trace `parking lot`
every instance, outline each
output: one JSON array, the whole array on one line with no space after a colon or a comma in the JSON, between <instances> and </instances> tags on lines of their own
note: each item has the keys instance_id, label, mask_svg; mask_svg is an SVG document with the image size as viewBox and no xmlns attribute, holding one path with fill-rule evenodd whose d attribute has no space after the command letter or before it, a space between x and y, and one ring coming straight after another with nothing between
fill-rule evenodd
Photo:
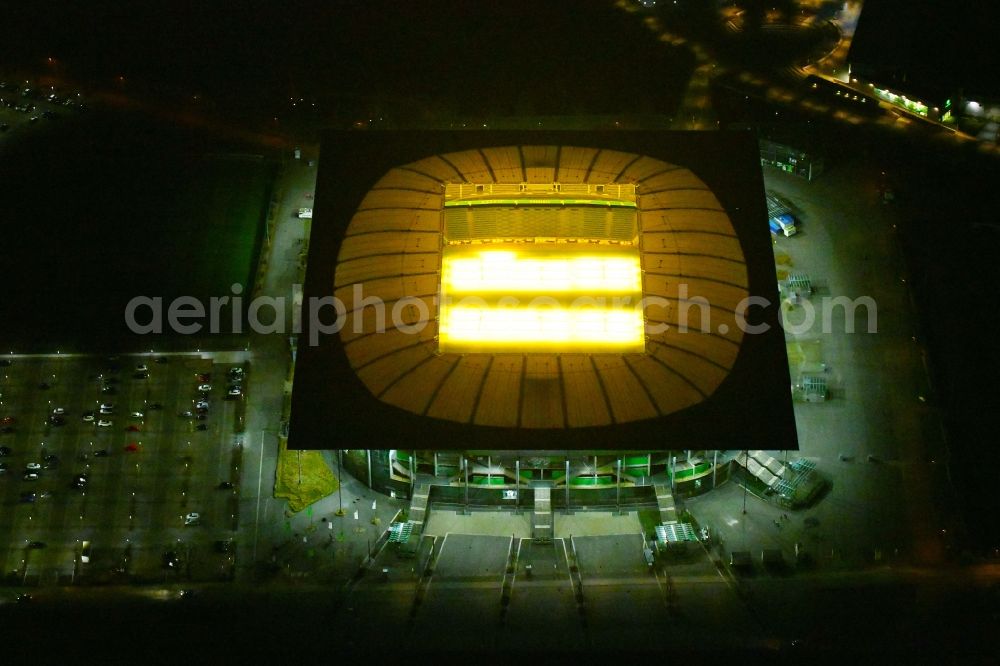
<instances>
[{"instance_id":1,"label":"parking lot","mask_svg":"<svg viewBox=\"0 0 1000 666\"><path fill-rule=\"evenodd\" d=\"M895 210L878 199L878 171L859 163L824 174L823 178L812 183L768 167L764 172L766 187L792 203L801 225L798 235L776 238L777 271L810 275L815 289L810 300L818 315L812 325L786 334L788 341L821 349L822 372L830 388L829 399L819 403L797 402L794 408L800 448L786 457L806 457L830 482L830 489L817 504L789 513L751 497L744 513L742 490L733 483L685 502L688 509L732 550L782 549L786 561L793 562L795 543L826 567L845 568L904 561L926 563L939 561L946 545L941 535L955 530L954 517L949 515L951 493L946 474L939 417L926 398L930 391L913 309L907 290L906 270L897 248ZM824 299L845 296L850 299L869 296L877 307L877 333L868 333L866 310L856 309L853 329L846 325L846 311L834 309L830 318L822 317ZM796 324L803 308L797 307L789 320ZM770 454L781 460L787 455L777 450Z\"/></svg>"},{"instance_id":2,"label":"parking lot","mask_svg":"<svg viewBox=\"0 0 1000 666\"><path fill-rule=\"evenodd\" d=\"M31 85L26 85L12 81L0 81L0 133L14 132L18 127L49 122L82 111L87 108L80 93L46 88L40 89Z\"/></svg>"},{"instance_id":3,"label":"parking lot","mask_svg":"<svg viewBox=\"0 0 1000 666\"><path fill-rule=\"evenodd\" d=\"M5 582L13 585L227 579L232 574L236 551L227 544L237 528L242 441L233 429L243 405L241 395L227 400L231 365L218 364L198 353L166 356L78 357L57 356L8 357L0 375L0 415L5 431L0 436L5 469L0 475L0 556Z\"/></svg>"}]
</instances>

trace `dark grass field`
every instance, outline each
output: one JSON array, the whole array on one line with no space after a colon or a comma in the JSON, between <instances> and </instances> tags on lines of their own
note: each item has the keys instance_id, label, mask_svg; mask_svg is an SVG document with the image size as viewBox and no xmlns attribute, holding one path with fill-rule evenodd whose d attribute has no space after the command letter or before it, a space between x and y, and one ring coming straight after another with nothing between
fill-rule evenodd
<instances>
[{"instance_id":1,"label":"dark grass field","mask_svg":"<svg viewBox=\"0 0 1000 666\"><path fill-rule=\"evenodd\" d=\"M0 278L0 345L21 352L143 348L150 344L129 337L123 316L129 299L141 295L163 297L165 306L174 297L188 295L203 299L216 295L229 295L234 282L250 289L273 179L274 164L244 146L226 145L196 132L162 124L136 114L98 110L78 119L61 120L6 137L0 145L0 177L4 184L0 210L3 272Z\"/></svg>"}]
</instances>

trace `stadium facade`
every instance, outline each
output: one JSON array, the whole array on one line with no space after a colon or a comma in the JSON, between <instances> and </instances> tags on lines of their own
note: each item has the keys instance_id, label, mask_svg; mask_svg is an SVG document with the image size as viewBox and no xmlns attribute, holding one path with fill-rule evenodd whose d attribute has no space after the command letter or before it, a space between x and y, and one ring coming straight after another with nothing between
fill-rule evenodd
<instances>
[{"instance_id":1,"label":"stadium facade","mask_svg":"<svg viewBox=\"0 0 1000 666\"><path fill-rule=\"evenodd\" d=\"M443 132L397 133L333 132L325 137L312 227L305 299L334 299L339 317L306 321L297 348L288 444L292 447L340 450L344 466L373 487L394 495L413 496L431 484L455 501L530 502L536 488L559 503L642 501L657 481L682 494L703 492L727 479L740 450L797 450L788 371L756 138L745 132Z\"/></svg>"}]
</instances>

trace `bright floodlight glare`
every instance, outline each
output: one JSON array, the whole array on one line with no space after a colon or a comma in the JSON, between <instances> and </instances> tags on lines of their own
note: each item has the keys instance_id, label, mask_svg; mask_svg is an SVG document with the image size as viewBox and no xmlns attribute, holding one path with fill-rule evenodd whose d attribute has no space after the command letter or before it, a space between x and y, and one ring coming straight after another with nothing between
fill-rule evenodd
<instances>
[{"instance_id":1,"label":"bright floodlight glare","mask_svg":"<svg viewBox=\"0 0 1000 666\"><path fill-rule=\"evenodd\" d=\"M542 292L553 295L558 294L635 294L641 292L641 274L638 255L592 255L584 254L537 257L526 256L513 251L483 251L472 255L444 257L442 269L442 289L450 295L496 293L509 294Z\"/></svg>"},{"instance_id":2,"label":"bright floodlight glare","mask_svg":"<svg viewBox=\"0 0 1000 666\"><path fill-rule=\"evenodd\" d=\"M638 306L625 307L497 307L486 305L451 305L443 302L440 311L439 342L441 352L510 351L617 352L624 353L644 351L644 330L642 312Z\"/></svg>"},{"instance_id":3,"label":"bright floodlight glare","mask_svg":"<svg viewBox=\"0 0 1000 666\"><path fill-rule=\"evenodd\" d=\"M639 253L617 248L550 248L535 245L511 250L447 247L442 257L441 303L439 307L439 350L443 353L510 352L643 352L645 343L643 314L640 305L642 290Z\"/></svg>"}]
</instances>

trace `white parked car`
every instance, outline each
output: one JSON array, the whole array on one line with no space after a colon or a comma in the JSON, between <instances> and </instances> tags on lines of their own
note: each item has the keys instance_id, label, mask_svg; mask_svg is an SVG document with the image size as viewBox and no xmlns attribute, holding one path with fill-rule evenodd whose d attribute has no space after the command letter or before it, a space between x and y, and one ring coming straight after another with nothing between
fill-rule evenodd
<instances>
[{"instance_id":1,"label":"white parked car","mask_svg":"<svg viewBox=\"0 0 1000 666\"><path fill-rule=\"evenodd\" d=\"M40 470L42 466L41 465L41 464L36 462L26 463L26 469L29 470Z\"/></svg>"},{"instance_id":2,"label":"white parked car","mask_svg":"<svg viewBox=\"0 0 1000 666\"><path fill-rule=\"evenodd\" d=\"M109 427L113 425L113 423L111 420L101 419L96 423L100 427Z\"/></svg>"},{"instance_id":3,"label":"white parked car","mask_svg":"<svg viewBox=\"0 0 1000 666\"><path fill-rule=\"evenodd\" d=\"M144 419L144 413L140 411L135 411L131 413L132 418L140 419Z\"/></svg>"},{"instance_id":4,"label":"white parked car","mask_svg":"<svg viewBox=\"0 0 1000 666\"><path fill-rule=\"evenodd\" d=\"M298 211L297 217L301 219L312 219L312 208L300 208Z\"/></svg>"},{"instance_id":5,"label":"white parked car","mask_svg":"<svg viewBox=\"0 0 1000 666\"><path fill-rule=\"evenodd\" d=\"M200 521L200 514L196 512L192 512L185 515L184 525L197 525Z\"/></svg>"},{"instance_id":6,"label":"white parked car","mask_svg":"<svg viewBox=\"0 0 1000 666\"><path fill-rule=\"evenodd\" d=\"M64 415L65 413L65 409L60 407L59 407L52 409L52 415Z\"/></svg>"},{"instance_id":7,"label":"white parked car","mask_svg":"<svg viewBox=\"0 0 1000 666\"><path fill-rule=\"evenodd\" d=\"M211 391L211 387L212 388L210 384L202 384L198 386L198 391L201 392L207 392Z\"/></svg>"}]
</instances>

